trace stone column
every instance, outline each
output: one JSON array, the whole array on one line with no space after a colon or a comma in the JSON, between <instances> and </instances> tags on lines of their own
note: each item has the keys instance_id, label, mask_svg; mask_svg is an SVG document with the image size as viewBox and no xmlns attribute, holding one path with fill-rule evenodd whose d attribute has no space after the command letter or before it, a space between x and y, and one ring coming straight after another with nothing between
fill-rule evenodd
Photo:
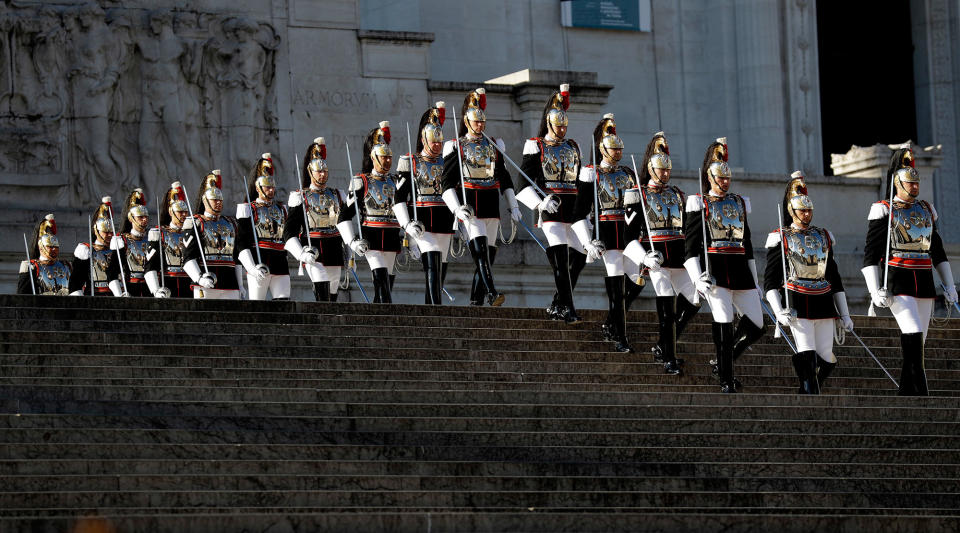
<instances>
[{"instance_id":1,"label":"stone column","mask_svg":"<svg viewBox=\"0 0 960 533\"><path fill-rule=\"evenodd\" d=\"M820 111L820 101L816 15L816 3L812 0L788 0L785 4L785 10L783 18L784 50L786 61L786 90L789 97L787 149L793 168L800 168L808 175L823 174L822 141Z\"/></svg>"}]
</instances>

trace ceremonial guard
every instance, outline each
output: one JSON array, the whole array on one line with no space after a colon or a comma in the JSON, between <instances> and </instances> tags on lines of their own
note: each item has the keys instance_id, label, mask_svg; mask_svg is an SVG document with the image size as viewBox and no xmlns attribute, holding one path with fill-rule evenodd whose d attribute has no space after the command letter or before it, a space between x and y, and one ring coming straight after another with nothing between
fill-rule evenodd
<instances>
[{"instance_id":1,"label":"ceremonial guard","mask_svg":"<svg viewBox=\"0 0 960 533\"><path fill-rule=\"evenodd\" d=\"M268 289L273 300L288 300L290 296L290 275L283 239L284 223L287 217L287 208L275 198L276 188L272 158L270 153L264 153L258 160L252 172L251 179L246 195L247 203L237 204L237 217L238 233L237 237L238 259L246 271L248 287L248 296L250 300L265 300Z\"/></svg>"},{"instance_id":2,"label":"ceremonial guard","mask_svg":"<svg viewBox=\"0 0 960 533\"><path fill-rule=\"evenodd\" d=\"M326 162L326 149L324 137L317 137L309 147L303 161L300 190L290 192L288 202L289 214L284 227L283 238L286 250L301 263L313 285L316 301L337 301L341 269L344 265L343 243L337 225L342 216L351 217L346 205L347 196L344 192L327 186L329 171Z\"/></svg>"},{"instance_id":3,"label":"ceremonial guard","mask_svg":"<svg viewBox=\"0 0 960 533\"><path fill-rule=\"evenodd\" d=\"M791 357L800 382L800 394L818 394L825 381L838 362L833 352L834 320L840 318L845 329L852 331L853 327L842 282L833 252L836 241L832 233L825 229L811 225L814 206L808 195L802 172L798 170L791 175L780 208L780 221L788 227L782 226L768 235L764 287L766 298L779 324L791 327L798 352Z\"/></svg>"},{"instance_id":4,"label":"ceremonial guard","mask_svg":"<svg viewBox=\"0 0 960 533\"><path fill-rule=\"evenodd\" d=\"M445 118L445 102L438 102L424 112L417 128L416 152L401 157L398 163L399 182L394 210L399 222L408 236L414 240L419 250L425 276L425 304L440 305L449 249L453 231L454 218L442 199L444 162L441 156L444 147L442 128ZM408 203L413 205L413 220L407 208Z\"/></svg>"},{"instance_id":5,"label":"ceremonial guard","mask_svg":"<svg viewBox=\"0 0 960 533\"><path fill-rule=\"evenodd\" d=\"M119 251L120 257L123 262L123 274L126 279L126 288L130 295L139 297L152 296L157 286L151 286L149 281L158 282L157 272L153 271L151 276L147 277L149 259L156 253L154 245L148 240L149 214L146 204L146 198L142 189L137 188L128 196L124 206L120 236L124 245Z\"/></svg>"},{"instance_id":6,"label":"ceremonial guard","mask_svg":"<svg viewBox=\"0 0 960 533\"><path fill-rule=\"evenodd\" d=\"M75 248L69 284L69 294L75 296L91 294L91 284L94 296L124 296L123 283L120 279L120 266L115 249L119 247L119 239L114 239L114 230L110 215L111 196L104 196L91 221L90 233L92 244L82 242Z\"/></svg>"},{"instance_id":7,"label":"ceremonial guard","mask_svg":"<svg viewBox=\"0 0 960 533\"><path fill-rule=\"evenodd\" d=\"M462 226L461 231L466 237L475 266L471 295L471 305L483 305L484 301L493 306L501 306L506 298L495 287L491 267L497 255L497 238L500 225L500 195L505 197L513 220L520 220L521 216L510 175L506 170L501 152L506 148L502 139L494 139L485 134L486 120L486 98L485 89L479 88L467 94L463 101L462 114L456 130L458 138L445 143L443 150L443 200Z\"/></svg>"},{"instance_id":8,"label":"ceremonial guard","mask_svg":"<svg viewBox=\"0 0 960 533\"><path fill-rule=\"evenodd\" d=\"M394 277L393 273L396 257L401 248L400 227L395 211L398 176L390 172L393 154L389 144L391 140L389 122L383 121L367 135L364 146L361 172L351 179L349 204L357 205L360 235L355 224L345 217L337 226L344 240L356 254L365 257L371 270L375 290L374 303L392 303L391 291Z\"/></svg>"},{"instance_id":9,"label":"ceremonial guard","mask_svg":"<svg viewBox=\"0 0 960 533\"><path fill-rule=\"evenodd\" d=\"M655 361L662 362L666 373L679 374L684 360L677 357L677 341L685 326L699 312L695 288L684 266L685 256L684 215L686 197L680 189L670 184L672 165L667 141L664 132L657 132L647 145L639 175L638 199L631 204L637 211L628 209L630 243L624 253L630 262L630 276L638 276L641 269L646 267L656 295L656 306L658 318L658 340L652 349Z\"/></svg>"},{"instance_id":10,"label":"ceremonial guard","mask_svg":"<svg viewBox=\"0 0 960 533\"><path fill-rule=\"evenodd\" d=\"M71 267L59 259L60 245L57 233L55 218L53 214L48 214L36 225L28 250L28 260L21 262L16 294L54 295L69 295L69 286L71 275Z\"/></svg>"},{"instance_id":11,"label":"ceremonial guard","mask_svg":"<svg viewBox=\"0 0 960 533\"><path fill-rule=\"evenodd\" d=\"M618 164L622 157L624 144L616 133L616 126L613 114L606 114L594 129L592 142L593 158L600 161L599 165L586 165L581 168L578 185L579 190L575 205L573 231L586 251L589 261L602 259L607 274L604 279L608 298L608 315L602 329L606 337L615 343L615 350L621 352L633 352L626 336L625 273L623 251L626 245L626 202L639 200L636 190L636 179L632 169ZM589 220L592 211L593 225ZM637 285L631 280L631 285Z\"/></svg>"},{"instance_id":12,"label":"ceremonial guard","mask_svg":"<svg viewBox=\"0 0 960 533\"><path fill-rule=\"evenodd\" d=\"M197 213L185 224L184 230L191 239L185 251L184 269L193 283L194 298L217 299L241 299L240 287L242 283L235 261L236 240L239 230L237 222L231 218L222 214L224 199L222 191L222 178L220 170L214 170L201 181L195 204L203 212Z\"/></svg>"},{"instance_id":13,"label":"ceremonial guard","mask_svg":"<svg viewBox=\"0 0 960 533\"><path fill-rule=\"evenodd\" d=\"M886 190L890 192L890 199L874 203L870 209L862 272L874 306L889 307L901 330L901 342L903 362L898 394L925 396L929 394L924 365L924 344L936 295L932 270L936 269L943 284L944 297L950 305L958 300L951 268L937 230L937 212L929 202L918 199L920 179L915 167L914 154L908 146L894 151L887 173Z\"/></svg>"},{"instance_id":14,"label":"ceremonial guard","mask_svg":"<svg viewBox=\"0 0 960 533\"><path fill-rule=\"evenodd\" d=\"M586 261L585 251L572 229L581 161L580 151L576 142L565 138L568 122L566 111L570 106L569 85L564 83L546 102L537 136L526 141L520 169L548 196L542 197L531 184L523 188L516 197L527 206L539 212L539 221L549 244L546 253L553 270L557 291L547 312L549 317L571 323L581 321L574 306L573 291Z\"/></svg>"},{"instance_id":15,"label":"ceremonial guard","mask_svg":"<svg viewBox=\"0 0 960 533\"><path fill-rule=\"evenodd\" d=\"M736 393L740 382L734 378L733 363L748 347L762 336L765 330L759 296L756 268L748 219L751 209L749 199L729 192L731 173L728 163L728 150L725 138L719 138L707 148L700 174L701 194L688 197L685 212L685 266L699 293L707 298L713 315L713 337L717 350L717 369L724 393ZM743 315L734 331L734 310Z\"/></svg>"},{"instance_id":16,"label":"ceremonial guard","mask_svg":"<svg viewBox=\"0 0 960 533\"><path fill-rule=\"evenodd\" d=\"M189 218L189 211L183 187L179 181L171 184L162 202L159 215L159 226L150 230L149 240L159 246L161 253L154 254L149 261L147 271L159 271L162 280L158 288L151 288L155 297L170 297L187 298L192 297L191 280L183 268L186 261L185 251L195 238L185 230L184 226Z\"/></svg>"}]
</instances>

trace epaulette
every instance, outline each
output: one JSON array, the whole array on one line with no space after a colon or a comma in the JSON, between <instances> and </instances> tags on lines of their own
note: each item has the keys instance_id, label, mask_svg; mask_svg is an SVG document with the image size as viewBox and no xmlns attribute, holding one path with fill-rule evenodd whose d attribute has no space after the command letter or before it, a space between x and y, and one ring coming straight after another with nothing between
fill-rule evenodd
<instances>
[{"instance_id":1,"label":"epaulette","mask_svg":"<svg viewBox=\"0 0 960 533\"><path fill-rule=\"evenodd\" d=\"M539 138L530 138L525 142L523 150L523 155L527 155L538 154L540 151L540 142Z\"/></svg>"},{"instance_id":2,"label":"epaulette","mask_svg":"<svg viewBox=\"0 0 960 533\"><path fill-rule=\"evenodd\" d=\"M81 260L86 260L90 258L90 246L86 243L79 243L74 251L74 257Z\"/></svg>"}]
</instances>

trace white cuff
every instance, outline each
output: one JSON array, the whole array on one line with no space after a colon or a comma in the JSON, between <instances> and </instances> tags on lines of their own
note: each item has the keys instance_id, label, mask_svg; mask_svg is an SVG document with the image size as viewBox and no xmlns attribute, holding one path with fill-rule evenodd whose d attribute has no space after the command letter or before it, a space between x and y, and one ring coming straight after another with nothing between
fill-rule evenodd
<instances>
[{"instance_id":1,"label":"white cuff","mask_svg":"<svg viewBox=\"0 0 960 533\"><path fill-rule=\"evenodd\" d=\"M702 273L699 262L699 257L691 257L684 262L684 267L687 271L690 278L691 282L695 282L700 279Z\"/></svg>"},{"instance_id":2,"label":"white cuff","mask_svg":"<svg viewBox=\"0 0 960 533\"><path fill-rule=\"evenodd\" d=\"M159 288L159 279L158 272L152 270L146 272L144 276L149 291L151 295L155 294Z\"/></svg>"},{"instance_id":3,"label":"white cuff","mask_svg":"<svg viewBox=\"0 0 960 533\"><path fill-rule=\"evenodd\" d=\"M838 312L841 317L850 315L846 298L845 292L841 291L834 294L833 296L834 302Z\"/></svg>"},{"instance_id":4,"label":"white cuff","mask_svg":"<svg viewBox=\"0 0 960 533\"><path fill-rule=\"evenodd\" d=\"M182 266L184 270L194 283L198 283L199 279L201 275L201 271L196 259L192 259ZM248 249L244 251L249 252Z\"/></svg>"},{"instance_id":5,"label":"white cuff","mask_svg":"<svg viewBox=\"0 0 960 533\"><path fill-rule=\"evenodd\" d=\"M450 211L455 214L457 210L461 207L461 203L456 189L449 189L443 192L442 197L445 203Z\"/></svg>"},{"instance_id":6,"label":"white cuff","mask_svg":"<svg viewBox=\"0 0 960 533\"><path fill-rule=\"evenodd\" d=\"M337 223L337 227L342 237L342 240L348 245L356 239L357 237L355 229L353 222L347 220Z\"/></svg>"},{"instance_id":7,"label":"white cuff","mask_svg":"<svg viewBox=\"0 0 960 533\"><path fill-rule=\"evenodd\" d=\"M121 281L117 280L113 280L108 283L109 287L114 296L119 297L123 295L123 289Z\"/></svg>"},{"instance_id":8,"label":"white cuff","mask_svg":"<svg viewBox=\"0 0 960 533\"><path fill-rule=\"evenodd\" d=\"M582 219L570 225L574 233L581 242L584 245L592 241L590 234L590 231L588 227L588 223L587 219Z\"/></svg>"},{"instance_id":9,"label":"white cuff","mask_svg":"<svg viewBox=\"0 0 960 533\"><path fill-rule=\"evenodd\" d=\"M862 268L861 271L864 276L866 286L871 295L876 294L880 288L880 270L878 265L871 265Z\"/></svg>"},{"instance_id":10,"label":"white cuff","mask_svg":"<svg viewBox=\"0 0 960 533\"><path fill-rule=\"evenodd\" d=\"M303 250L303 246L298 237L292 237L284 244L284 249L290 253L295 260L299 261L300 256Z\"/></svg>"},{"instance_id":11,"label":"white cuff","mask_svg":"<svg viewBox=\"0 0 960 533\"><path fill-rule=\"evenodd\" d=\"M954 279L951 267L948 261L944 261L934 266L936 269L939 275L944 286L949 287L954 287Z\"/></svg>"},{"instance_id":12,"label":"white cuff","mask_svg":"<svg viewBox=\"0 0 960 533\"><path fill-rule=\"evenodd\" d=\"M779 314L783 309L780 299L781 292L775 289L772 289L766 292L766 298L775 316Z\"/></svg>"},{"instance_id":13,"label":"white cuff","mask_svg":"<svg viewBox=\"0 0 960 533\"><path fill-rule=\"evenodd\" d=\"M504 190L503 194L507 201L508 205L511 210L519 208L515 193L512 187Z\"/></svg>"},{"instance_id":14,"label":"white cuff","mask_svg":"<svg viewBox=\"0 0 960 533\"><path fill-rule=\"evenodd\" d=\"M516 195L516 198L531 210L536 210L542 199L532 186L527 186Z\"/></svg>"},{"instance_id":15,"label":"white cuff","mask_svg":"<svg viewBox=\"0 0 960 533\"><path fill-rule=\"evenodd\" d=\"M244 249L238 254L238 258L245 269L249 272L254 271L256 266L252 253L250 249ZM198 279L199 277L199 269L198 271Z\"/></svg>"},{"instance_id":16,"label":"white cuff","mask_svg":"<svg viewBox=\"0 0 960 533\"><path fill-rule=\"evenodd\" d=\"M393 207L393 211L401 227L404 229L411 220L411 218L405 203L396 203Z\"/></svg>"}]
</instances>

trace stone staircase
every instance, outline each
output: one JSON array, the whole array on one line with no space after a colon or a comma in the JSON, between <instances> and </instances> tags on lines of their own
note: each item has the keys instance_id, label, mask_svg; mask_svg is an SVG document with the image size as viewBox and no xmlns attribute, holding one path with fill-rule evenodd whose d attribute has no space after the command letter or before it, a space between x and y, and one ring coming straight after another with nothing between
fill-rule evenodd
<instances>
[{"instance_id":1,"label":"stone staircase","mask_svg":"<svg viewBox=\"0 0 960 533\"><path fill-rule=\"evenodd\" d=\"M713 354L706 312L691 324L679 347L687 361L684 377L664 376L647 351L655 336L655 315L647 310L630 314L635 354L614 353L598 334L602 311L583 311L585 322L571 326L545 320L541 309L286 302L214 302L0 296L0 532L93 531L427 531L810 531L956 531L960 519L960 320L930 330L927 365L932 398L901 398L875 362L851 339L837 349L840 364L820 397L800 397L785 343L768 335L737 363L745 393L722 396L706 362ZM856 317L858 331L896 378L899 374L898 333L891 318Z\"/></svg>"}]
</instances>

